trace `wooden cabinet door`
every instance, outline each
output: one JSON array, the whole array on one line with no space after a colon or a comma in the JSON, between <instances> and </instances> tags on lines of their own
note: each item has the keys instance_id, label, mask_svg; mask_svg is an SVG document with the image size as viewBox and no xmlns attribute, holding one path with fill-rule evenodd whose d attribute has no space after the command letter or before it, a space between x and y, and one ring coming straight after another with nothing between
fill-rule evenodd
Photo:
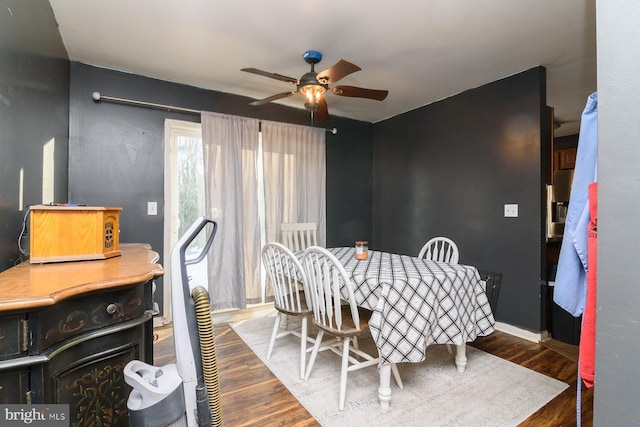
<instances>
[{"instance_id":1,"label":"wooden cabinet door","mask_svg":"<svg viewBox=\"0 0 640 427\"><path fill-rule=\"evenodd\" d=\"M29 367L21 367L23 368L12 369L0 372L0 404L20 404L29 403L28 399L29 385L28 379L29 377Z\"/></svg>"},{"instance_id":2,"label":"wooden cabinet door","mask_svg":"<svg viewBox=\"0 0 640 427\"><path fill-rule=\"evenodd\" d=\"M80 338L60 348L56 347L51 348L52 355L48 363L41 365L39 370L32 366L32 390L40 390L39 396L34 396L34 403L60 403L69 404L70 416L70 426L99 425L107 427L129 426L129 419L127 401L132 388L125 382L123 372L127 363L132 360L142 360L148 363L151 351L148 347L147 332L152 327L152 319L150 314L139 319L91 333L89 337Z\"/></svg>"},{"instance_id":3,"label":"wooden cabinet door","mask_svg":"<svg viewBox=\"0 0 640 427\"><path fill-rule=\"evenodd\" d=\"M576 160L577 151L576 147L571 149L564 149L559 151L559 169L571 169L575 168L575 164Z\"/></svg>"}]
</instances>

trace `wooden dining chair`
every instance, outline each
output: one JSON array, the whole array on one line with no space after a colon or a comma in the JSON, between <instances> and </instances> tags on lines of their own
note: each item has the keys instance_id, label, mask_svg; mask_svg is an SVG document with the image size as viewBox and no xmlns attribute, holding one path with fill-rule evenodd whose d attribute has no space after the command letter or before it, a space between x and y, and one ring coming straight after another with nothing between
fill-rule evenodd
<instances>
[{"instance_id":1,"label":"wooden dining chair","mask_svg":"<svg viewBox=\"0 0 640 427\"><path fill-rule=\"evenodd\" d=\"M294 252L303 251L308 247L317 245L316 235L317 231L317 226L315 222L311 222L307 223L281 223L282 243Z\"/></svg>"},{"instance_id":2,"label":"wooden dining chair","mask_svg":"<svg viewBox=\"0 0 640 427\"><path fill-rule=\"evenodd\" d=\"M426 242L420 251L418 257L421 258L436 261L445 262L453 264L457 264L459 260L459 251L454 241L446 237L435 237Z\"/></svg>"},{"instance_id":3,"label":"wooden dining chair","mask_svg":"<svg viewBox=\"0 0 640 427\"><path fill-rule=\"evenodd\" d=\"M305 250L302 262L308 282L307 290L313 311L313 324L317 327L318 331L305 375L305 380L309 379L318 351L330 350L342 357L340 380L339 410L343 410L345 405L347 373L378 364L380 358L369 354L359 349L356 341L352 347L352 341L363 334L369 327L368 322L372 312L363 308L358 307L355 300L352 283L339 260L323 247L311 246ZM402 384L396 365L392 364L391 368L398 386L402 388ZM335 339L326 343L321 342L325 334L332 335Z\"/></svg>"},{"instance_id":4,"label":"wooden dining chair","mask_svg":"<svg viewBox=\"0 0 640 427\"><path fill-rule=\"evenodd\" d=\"M276 340L280 338L291 334L300 338L300 379L304 378L306 365L307 344L314 341L308 337L308 319L312 314L308 293L303 290L307 282L304 270L300 262L288 248L280 243L271 242L264 245L262 251L262 260L270 283L273 289L274 297L274 306L278 312L276 316L268 348L267 360L270 359ZM299 331L290 327L286 320L287 316L297 317L301 319L301 326Z\"/></svg>"}]
</instances>

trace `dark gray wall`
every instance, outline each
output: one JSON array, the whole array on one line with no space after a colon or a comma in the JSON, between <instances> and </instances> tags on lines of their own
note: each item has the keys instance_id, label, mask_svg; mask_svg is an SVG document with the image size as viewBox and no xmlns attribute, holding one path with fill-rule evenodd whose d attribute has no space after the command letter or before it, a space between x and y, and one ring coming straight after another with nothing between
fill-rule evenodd
<instances>
[{"instance_id":1,"label":"dark gray wall","mask_svg":"<svg viewBox=\"0 0 640 427\"><path fill-rule=\"evenodd\" d=\"M104 102L95 102L91 95L96 91L108 96L265 119L307 125L310 121L308 113L303 110L273 104L261 107L248 106L250 99L72 62L71 71L69 182L69 197L71 202L92 205L122 207L120 242L148 242L159 254L163 254L164 120L168 118L200 122L199 116ZM338 134L327 133L327 245L350 244L371 230L371 144L372 124L336 117L325 127L338 127ZM147 201L158 201L158 216L147 216ZM156 298L162 307L160 288L156 293Z\"/></svg>"},{"instance_id":2,"label":"dark gray wall","mask_svg":"<svg viewBox=\"0 0 640 427\"><path fill-rule=\"evenodd\" d=\"M25 212L20 210L20 170L24 171L23 201L25 209L30 205L42 203L43 165L43 145L55 138L54 179L54 196L57 201L65 202L67 198L68 124L69 114L69 62L48 1L0 0L0 184L0 267L1 272L20 260L17 242ZM28 247L28 237L22 242Z\"/></svg>"},{"instance_id":3,"label":"dark gray wall","mask_svg":"<svg viewBox=\"0 0 640 427\"><path fill-rule=\"evenodd\" d=\"M536 332L541 331L541 267L545 254L543 234L543 196L548 156L549 136L545 140L544 120L546 96L544 68L538 67L392 118L374 125L373 189L373 225L375 248L393 252L417 255L423 244L431 237L441 235L451 237L460 249L460 262L503 274L498 307L496 316L499 320ZM503 218L504 203L518 203L519 218Z\"/></svg>"},{"instance_id":4,"label":"dark gray wall","mask_svg":"<svg viewBox=\"0 0 640 427\"><path fill-rule=\"evenodd\" d=\"M640 72L639 52L640 28L637 23L640 12L640 2L629 0L621 2L597 0L598 132L598 179L599 183L598 214L597 309L594 410L593 426L640 426L640 406L638 402L638 382L640 378L640 365L638 361L638 344L640 316L640 290L637 267L640 256L640 227L638 219L640 210L640 103L640 87L638 79Z\"/></svg>"},{"instance_id":5,"label":"dark gray wall","mask_svg":"<svg viewBox=\"0 0 640 427\"><path fill-rule=\"evenodd\" d=\"M342 138L327 137L327 246L353 246L356 240L373 240L372 226L372 149L373 125L362 122L356 122L351 126L340 127L339 134Z\"/></svg>"}]
</instances>

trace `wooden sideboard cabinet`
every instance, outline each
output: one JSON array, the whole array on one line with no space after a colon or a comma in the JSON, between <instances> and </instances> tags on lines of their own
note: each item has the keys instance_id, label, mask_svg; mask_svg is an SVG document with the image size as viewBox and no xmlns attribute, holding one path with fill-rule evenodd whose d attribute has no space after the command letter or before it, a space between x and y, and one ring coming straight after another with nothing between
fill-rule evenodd
<instances>
[{"instance_id":1,"label":"wooden sideboard cabinet","mask_svg":"<svg viewBox=\"0 0 640 427\"><path fill-rule=\"evenodd\" d=\"M153 364L153 281L164 273L162 268L158 263L159 256L146 244L121 244L122 255L104 260L79 261L45 264L24 263L0 273L0 403L39 404L69 403L71 426L90 425L115 426L128 426L129 422L126 404L131 388L124 380L123 371L126 364L135 358Z\"/></svg>"}]
</instances>

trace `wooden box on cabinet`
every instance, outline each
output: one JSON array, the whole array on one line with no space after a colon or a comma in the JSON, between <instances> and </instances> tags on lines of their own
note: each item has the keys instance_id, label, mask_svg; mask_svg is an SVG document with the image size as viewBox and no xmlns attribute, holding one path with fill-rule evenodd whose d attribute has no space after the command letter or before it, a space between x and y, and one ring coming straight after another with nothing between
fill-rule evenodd
<instances>
[{"instance_id":1,"label":"wooden box on cabinet","mask_svg":"<svg viewBox=\"0 0 640 427\"><path fill-rule=\"evenodd\" d=\"M40 205L30 207L30 262L35 263L104 259L122 255L119 246L119 215L121 208L115 207L59 206Z\"/></svg>"}]
</instances>

